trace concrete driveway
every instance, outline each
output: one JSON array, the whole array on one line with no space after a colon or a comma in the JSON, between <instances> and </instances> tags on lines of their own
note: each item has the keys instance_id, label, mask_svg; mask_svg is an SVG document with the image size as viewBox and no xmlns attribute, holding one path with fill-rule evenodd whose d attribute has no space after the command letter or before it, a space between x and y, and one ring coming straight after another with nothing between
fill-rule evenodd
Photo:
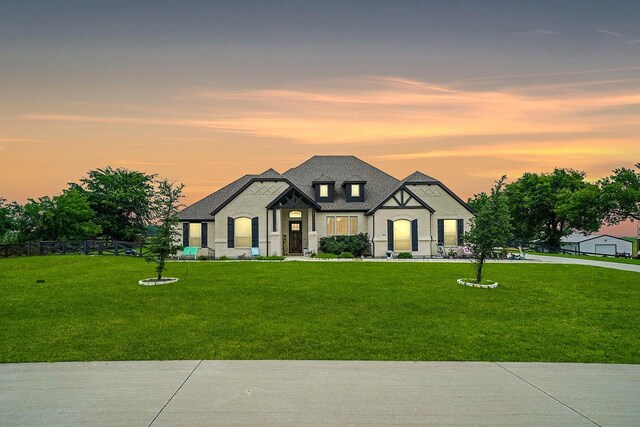
<instances>
[{"instance_id":1,"label":"concrete driveway","mask_svg":"<svg viewBox=\"0 0 640 427\"><path fill-rule=\"evenodd\" d=\"M145 426L278 425L296 426L305 425L510 425L618 425L623 426L640 425L640 365L453 362L260 361L152 361L148 362L113 362L6 364L0 365L0 426L102 425Z\"/></svg>"},{"instance_id":2,"label":"concrete driveway","mask_svg":"<svg viewBox=\"0 0 640 427\"><path fill-rule=\"evenodd\" d=\"M526 254L527 260L530 260L548 263L581 265L592 266L627 271L640 272L640 264L629 264L585 259L581 259L557 256L551 256Z\"/></svg>"}]
</instances>

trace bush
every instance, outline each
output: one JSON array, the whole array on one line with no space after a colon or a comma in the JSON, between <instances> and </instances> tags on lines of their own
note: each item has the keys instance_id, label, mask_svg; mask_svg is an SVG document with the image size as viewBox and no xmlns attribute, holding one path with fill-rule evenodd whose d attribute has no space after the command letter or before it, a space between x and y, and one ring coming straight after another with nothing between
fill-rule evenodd
<instances>
[{"instance_id":1,"label":"bush","mask_svg":"<svg viewBox=\"0 0 640 427\"><path fill-rule=\"evenodd\" d=\"M256 260L266 260L281 261L285 259L285 257L283 256L257 256L253 258Z\"/></svg>"},{"instance_id":2,"label":"bush","mask_svg":"<svg viewBox=\"0 0 640 427\"><path fill-rule=\"evenodd\" d=\"M203 255L201 255L197 257L197 260L202 261L204 261L208 260L208 257Z\"/></svg>"},{"instance_id":3,"label":"bush","mask_svg":"<svg viewBox=\"0 0 640 427\"><path fill-rule=\"evenodd\" d=\"M338 255L330 253L318 253L315 257L315 258L324 259L328 259L337 258L338 256Z\"/></svg>"},{"instance_id":4,"label":"bush","mask_svg":"<svg viewBox=\"0 0 640 427\"><path fill-rule=\"evenodd\" d=\"M217 259L221 261L229 260L229 258L228 257L223 255L224 256L221 256Z\"/></svg>"},{"instance_id":5,"label":"bush","mask_svg":"<svg viewBox=\"0 0 640 427\"><path fill-rule=\"evenodd\" d=\"M402 252L398 254L398 259L412 259L413 257L412 253L408 252Z\"/></svg>"},{"instance_id":6,"label":"bush","mask_svg":"<svg viewBox=\"0 0 640 427\"><path fill-rule=\"evenodd\" d=\"M352 253L348 252L343 252L338 255L338 258L354 258L354 255Z\"/></svg>"},{"instance_id":7,"label":"bush","mask_svg":"<svg viewBox=\"0 0 640 427\"><path fill-rule=\"evenodd\" d=\"M338 255L344 252L348 252L358 257L364 254L365 255L370 254L370 245L367 233L361 233L351 236L337 236L320 238L319 247L322 252Z\"/></svg>"}]
</instances>

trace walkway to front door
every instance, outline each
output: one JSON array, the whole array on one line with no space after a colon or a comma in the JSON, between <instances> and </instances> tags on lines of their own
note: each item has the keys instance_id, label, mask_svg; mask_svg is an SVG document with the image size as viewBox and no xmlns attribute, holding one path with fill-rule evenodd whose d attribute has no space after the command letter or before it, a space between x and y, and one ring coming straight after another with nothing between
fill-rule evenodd
<instances>
[{"instance_id":1,"label":"walkway to front door","mask_svg":"<svg viewBox=\"0 0 640 427\"><path fill-rule=\"evenodd\" d=\"M302 254L302 221L289 221L289 254Z\"/></svg>"}]
</instances>

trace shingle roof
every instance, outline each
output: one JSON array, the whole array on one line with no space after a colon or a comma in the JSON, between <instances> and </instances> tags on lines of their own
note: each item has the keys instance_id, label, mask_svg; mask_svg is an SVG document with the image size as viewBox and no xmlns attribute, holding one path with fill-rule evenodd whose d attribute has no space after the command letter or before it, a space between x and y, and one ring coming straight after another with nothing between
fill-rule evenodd
<instances>
[{"instance_id":1,"label":"shingle roof","mask_svg":"<svg viewBox=\"0 0 640 427\"><path fill-rule=\"evenodd\" d=\"M329 176L335 183L335 189L333 202L318 202L322 209L353 211L354 210L365 211L375 206L376 202L387 196L390 189L398 183L397 179L354 156L314 156L302 164L282 174L311 198L315 198L315 193L312 185L313 181L322 176ZM342 183L349 180L354 175L360 177L362 181L368 181L364 188L365 202L347 202L345 191L342 187Z\"/></svg>"},{"instance_id":2,"label":"shingle roof","mask_svg":"<svg viewBox=\"0 0 640 427\"><path fill-rule=\"evenodd\" d=\"M434 184L439 182L438 180L423 173L419 171L416 171L410 175L403 180L402 181L406 183L419 183Z\"/></svg>"},{"instance_id":3,"label":"shingle roof","mask_svg":"<svg viewBox=\"0 0 640 427\"><path fill-rule=\"evenodd\" d=\"M244 176L211 194L191 205L179 212L178 216L180 220L211 220L212 218L211 214L215 209L226 201L253 179L256 175L244 175Z\"/></svg>"},{"instance_id":4,"label":"shingle roof","mask_svg":"<svg viewBox=\"0 0 640 427\"><path fill-rule=\"evenodd\" d=\"M354 156L314 156L301 164L281 174L273 169L269 169L260 174L254 175L246 175L184 209L179 214L180 220L212 220L211 214L223 206L253 180L266 179L276 180L281 179L287 181L311 199L315 200L315 193L312 182L317 181L335 181L333 202L317 202L321 210L364 211L370 211L378 206L392 194L404 185L409 183L432 184L437 184L459 201L463 206L467 205L436 179L417 171L403 180L399 180ZM366 199L362 202L347 202L345 190L342 185L346 181L353 181L366 182L364 189Z\"/></svg>"},{"instance_id":5,"label":"shingle roof","mask_svg":"<svg viewBox=\"0 0 640 427\"><path fill-rule=\"evenodd\" d=\"M179 219L184 220L212 220L211 213L233 196L253 179L270 179L285 178L279 173L271 168L262 173L255 175L248 174L231 183L215 192L182 210L178 215Z\"/></svg>"}]
</instances>

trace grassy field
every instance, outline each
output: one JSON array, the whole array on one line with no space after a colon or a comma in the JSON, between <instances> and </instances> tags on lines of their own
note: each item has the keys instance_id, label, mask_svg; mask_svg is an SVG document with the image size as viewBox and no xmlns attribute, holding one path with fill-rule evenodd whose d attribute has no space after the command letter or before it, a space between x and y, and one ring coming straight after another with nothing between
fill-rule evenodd
<instances>
[{"instance_id":1,"label":"grassy field","mask_svg":"<svg viewBox=\"0 0 640 427\"><path fill-rule=\"evenodd\" d=\"M464 263L268 262L203 262L171 263L169 274L182 279L175 285L147 287L137 285L137 280L152 276L152 266L139 259L123 257L53 256L0 260L0 362L92 360L205 359L355 359L378 360L457 360L640 363L640 274L574 265L488 264L486 276L501 283L496 290L473 289L455 284L456 278L472 276L472 265Z\"/></svg>"},{"instance_id":2,"label":"grassy field","mask_svg":"<svg viewBox=\"0 0 640 427\"><path fill-rule=\"evenodd\" d=\"M565 254L561 254L542 252L526 252L531 254L538 255L572 258L587 260L591 260L609 262L619 263L640 265L640 259L634 258L620 258L599 256L577 255Z\"/></svg>"}]
</instances>

